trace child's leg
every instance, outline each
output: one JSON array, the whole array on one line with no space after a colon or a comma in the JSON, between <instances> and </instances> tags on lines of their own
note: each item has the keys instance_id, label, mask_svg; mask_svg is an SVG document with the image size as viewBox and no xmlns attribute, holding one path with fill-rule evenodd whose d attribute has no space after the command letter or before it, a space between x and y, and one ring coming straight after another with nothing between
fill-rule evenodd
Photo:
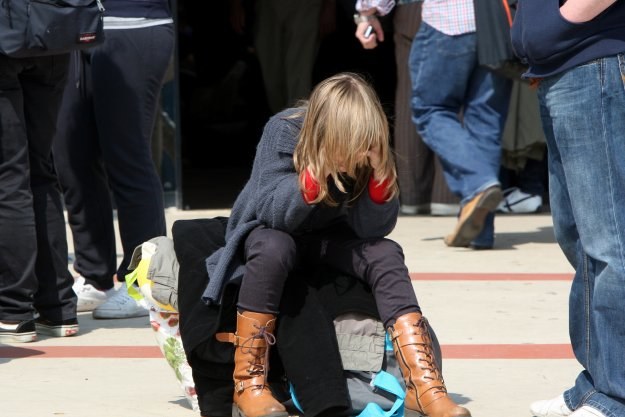
<instances>
[{"instance_id":1,"label":"child's leg","mask_svg":"<svg viewBox=\"0 0 625 417\"><path fill-rule=\"evenodd\" d=\"M273 396L267 384L268 362L268 351L275 342L275 323L284 284L296 261L296 246L290 235L273 229L259 228L251 232L245 243L246 270L241 286L239 295L236 333L227 339L235 344L235 353L233 417L288 417L285 408Z\"/></svg>"},{"instance_id":2,"label":"child's leg","mask_svg":"<svg viewBox=\"0 0 625 417\"><path fill-rule=\"evenodd\" d=\"M414 417L425 415L429 417L471 417L470 411L456 404L448 395L441 371L437 364L431 338L428 322L420 313L410 313L397 318L394 324L388 329L393 345L394 352L401 369L407 388L405 400L405 417Z\"/></svg>"},{"instance_id":3,"label":"child's leg","mask_svg":"<svg viewBox=\"0 0 625 417\"><path fill-rule=\"evenodd\" d=\"M340 239L334 237L320 245L326 249L320 256L323 261L340 269L344 272L353 274L367 282L373 291L380 316L391 336L395 353L407 387L405 402L405 417L424 415L430 417L470 417L470 412L454 403L448 395L444 381L435 356L427 321L421 314L405 263L402 249L398 244L388 239L378 239L362 240L350 238Z\"/></svg>"},{"instance_id":4,"label":"child's leg","mask_svg":"<svg viewBox=\"0 0 625 417\"><path fill-rule=\"evenodd\" d=\"M257 228L250 233L245 242L245 248L246 270L240 288L238 306L238 311L250 311L260 313L277 314L285 282L289 274L294 268L296 261L296 243L290 235L284 232L267 228Z\"/></svg>"},{"instance_id":5,"label":"child's leg","mask_svg":"<svg viewBox=\"0 0 625 417\"><path fill-rule=\"evenodd\" d=\"M380 317L385 326L388 327L393 324L396 318L409 313L420 312L420 310L404 259L403 251L397 243L388 239L371 239L365 240L352 237L340 237L334 236L323 242L321 246L326 249L318 255L322 262L334 267L342 272L363 279L373 291Z\"/></svg>"}]
</instances>

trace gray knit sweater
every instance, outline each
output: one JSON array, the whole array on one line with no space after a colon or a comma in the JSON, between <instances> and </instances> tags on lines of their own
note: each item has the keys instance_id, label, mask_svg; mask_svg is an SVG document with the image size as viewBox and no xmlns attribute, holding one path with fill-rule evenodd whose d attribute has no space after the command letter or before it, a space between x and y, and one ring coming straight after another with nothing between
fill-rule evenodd
<instances>
[{"instance_id":1,"label":"gray knit sweater","mask_svg":"<svg viewBox=\"0 0 625 417\"><path fill-rule=\"evenodd\" d=\"M208 304L219 303L225 283L242 278L244 271L244 261L239 250L248 234L255 228L261 225L294 234L315 210L327 209L318 205L310 205L306 203L299 188L298 177L293 161L293 155L298 140L303 118L292 117L298 109L288 109L272 117L266 125L257 149L250 178L233 205L226 233L226 245L206 259L209 282L202 296L203 301ZM359 238L382 238L392 231L396 223L399 207L399 203L397 198L383 204L378 204L372 201L368 193L364 192L352 204L340 208L340 214Z\"/></svg>"}]
</instances>

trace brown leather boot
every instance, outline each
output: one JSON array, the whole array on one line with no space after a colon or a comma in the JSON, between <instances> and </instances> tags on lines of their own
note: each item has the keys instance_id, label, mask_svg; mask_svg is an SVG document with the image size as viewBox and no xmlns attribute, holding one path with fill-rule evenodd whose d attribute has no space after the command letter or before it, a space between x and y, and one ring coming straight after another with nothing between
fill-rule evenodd
<instances>
[{"instance_id":1,"label":"brown leather boot","mask_svg":"<svg viewBox=\"0 0 625 417\"><path fill-rule=\"evenodd\" d=\"M471 417L470 411L454 403L448 395L441 372L438 368L432 346L432 342L427 321L420 313L411 313L402 316L397 319L394 325L389 328L395 355L399 364L406 384L405 417L416 417L422 415L430 417Z\"/></svg>"},{"instance_id":2,"label":"brown leather boot","mask_svg":"<svg viewBox=\"0 0 625 417\"><path fill-rule=\"evenodd\" d=\"M282 404L274 398L267 384L269 349L275 342L274 332L275 328L275 316L270 314L244 312L237 314L237 329L235 334L218 333L216 337L221 341L234 343L235 347L234 361L235 365L234 376L234 391L232 417L288 417L288 414Z\"/></svg>"}]
</instances>

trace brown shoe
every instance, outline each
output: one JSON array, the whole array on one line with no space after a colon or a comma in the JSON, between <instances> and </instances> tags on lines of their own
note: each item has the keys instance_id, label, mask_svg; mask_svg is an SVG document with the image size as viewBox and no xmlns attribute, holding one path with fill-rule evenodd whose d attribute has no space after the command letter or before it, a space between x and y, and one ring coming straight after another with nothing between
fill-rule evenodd
<instances>
[{"instance_id":1,"label":"brown shoe","mask_svg":"<svg viewBox=\"0 0 625 417\"><path fill-rule=\"evenodd\" d=\"M418 313L411 313L399 317L389 331L393 345L394 351L406 384L405 411L405 417L417 417L423 415L430 417L470 417L471 413L467 409L456 404L448 395L442 375L438 367L433 349L427 320Z\"/></svg>"},{"instance_id":2,"label":"brown shoe","mask_svg":"<svg viewBox=\"0 0 625 417\"><path fill-rule=\"evenodd\" d=\"M485 219L489 212L494 211L502 200L503 196L502 189L498 186L494 186L485 190L477 195L462 207L458 218L458 222L453 233L447 236L444 241L447 246L454 247L467 247L482 230L484 226Z\"/></svg>"},{"instance_id":3,"label":"brown shoe","mask_svg":"<svg viewBox=\"0 0 625 417\"><path fill-rule=\"evenodd\" d=\"M282 404L274 398L267 383L268 363L270 346L274 344L275 316L270 314L246 312L237 314L237 329L235 334L217 333L217 340L231 342L235 345L234 391L232 413L232 417L288 417L288 414Z\"/></svg>"}]
</instances>

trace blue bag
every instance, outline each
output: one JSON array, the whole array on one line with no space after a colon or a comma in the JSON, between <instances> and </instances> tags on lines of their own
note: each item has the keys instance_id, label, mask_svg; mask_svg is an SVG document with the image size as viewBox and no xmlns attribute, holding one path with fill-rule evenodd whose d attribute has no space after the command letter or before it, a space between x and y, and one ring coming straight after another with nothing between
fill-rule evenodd
<instances>
[{"instance_id":1,"label":"blue bag","mask_svg":"<svg viewBox=\"0 0 625 417\"><path fill-rule=\"evenodd\" d=\"M404 409L405 387L399 366L396 361L390 339L381 322L366 316L355 314L347 314L335 320L335 327L344 369L344 373L355 417L403 417ZM297 399L293 386L291 384L290 391L293 403L299 410L303 411Z\"/></svg>"}]
</instances>

